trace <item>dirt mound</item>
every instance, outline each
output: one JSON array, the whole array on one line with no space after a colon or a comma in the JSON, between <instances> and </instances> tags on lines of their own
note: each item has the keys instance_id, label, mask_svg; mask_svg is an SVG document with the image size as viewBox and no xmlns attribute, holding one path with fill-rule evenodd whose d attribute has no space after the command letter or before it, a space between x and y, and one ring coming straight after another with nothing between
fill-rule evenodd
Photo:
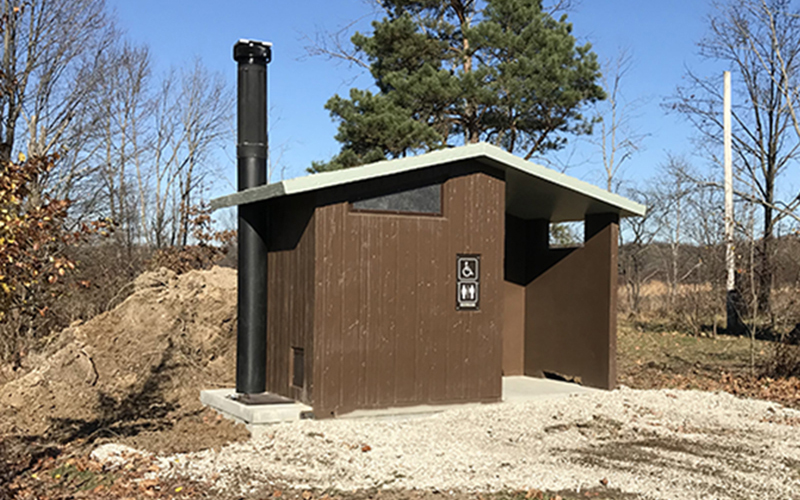
<instances>
[{"instance_id":1,"label":"dirt mound","mask_svg":"<svg viewBox=\"0 0 800 500\"><path fill-rule=\"evenodd\" d=\"M193 271L179 276L166 269L142 274L133 284L134 292L117 307L82 324L74 324L57 335L42 352L28 357L23 372L0 387L0 433L31 436L62 442L112 440L155 451L174 451L204 448L247 437L246 429L218 418L199 403L199 389L234 385L236 286L236 272L232 269L216 267L206 271Z\"/></svg>"}]
</instances>

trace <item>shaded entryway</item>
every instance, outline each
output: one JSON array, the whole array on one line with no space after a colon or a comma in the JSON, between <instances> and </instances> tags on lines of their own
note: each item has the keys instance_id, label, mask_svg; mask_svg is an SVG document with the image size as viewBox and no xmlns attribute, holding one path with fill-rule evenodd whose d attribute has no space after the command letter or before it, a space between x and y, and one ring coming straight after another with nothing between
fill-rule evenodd
<instances>
[{"instance_id":1,"label":"shaded entryway","mask_svg":"<svg viewBox=\"0 0 800 500\"><path fill-rule=\"evenodd\" d=\"M549 244L550 219L525 220L510 214L506 214L504 288L505 312L503 339L503 375L554 376L576 381L589 386L610 389L616 384L616 319L618 214L586 214L584 244L574 248L551 248Z\"/></svg>"}]
</instances>

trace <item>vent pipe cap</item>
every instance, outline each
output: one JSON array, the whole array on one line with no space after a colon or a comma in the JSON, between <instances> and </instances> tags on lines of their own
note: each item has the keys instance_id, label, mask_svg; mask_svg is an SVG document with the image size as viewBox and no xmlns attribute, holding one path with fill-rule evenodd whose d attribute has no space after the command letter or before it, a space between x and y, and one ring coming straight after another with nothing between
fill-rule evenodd
<instances>
[{"instance_id":1,"label":"vent pipe cap","mask_svg":"<svg viewBox=\"0 0 800 500\"><path fill-rule=\"evenodd\" d=\"M272 42L267 42L252 40L240 39L235 45L233 55L234 60L240 63L261 63L265 64L271 62Z\"/></svg>"}]
</instances>

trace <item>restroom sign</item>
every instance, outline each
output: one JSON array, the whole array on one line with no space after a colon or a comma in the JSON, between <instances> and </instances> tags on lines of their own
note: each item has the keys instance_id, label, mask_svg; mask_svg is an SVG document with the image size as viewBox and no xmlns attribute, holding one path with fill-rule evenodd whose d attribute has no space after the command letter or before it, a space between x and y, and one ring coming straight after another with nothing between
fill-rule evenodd
<instances>
[{"instance_id":1,"label":"restroom sign","mask_svg":"<svg viewBox=\"0 0 800 500\"><path fill-rule=\"evenodd\" d=\"M456 310L477 310L479 306L480 292L480 255L457 255L457 261Z\"/></svg>"}]
</instances>

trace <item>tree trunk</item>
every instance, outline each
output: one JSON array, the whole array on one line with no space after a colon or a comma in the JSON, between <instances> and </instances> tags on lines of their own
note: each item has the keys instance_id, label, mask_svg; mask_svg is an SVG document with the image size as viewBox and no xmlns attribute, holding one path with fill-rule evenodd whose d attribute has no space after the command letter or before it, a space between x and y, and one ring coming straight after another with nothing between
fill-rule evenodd
<instances>
[{"instance_id":1,"label":"tree trunk","mask_svg":"<svg viewBox=\"0 0 800 500\"><path fill-rule=\"evenodd\" d=\"M759 313L769 316L771 309L771 292L773 277L772 248L773 246L773 233L774 229L772 208L765 205L763 214L765 219L763 220L764 226L763 235L759 250L759 261L757 269L757 283L758 287L757 306ZM771 184L768 189L772 190Z\"/></svg>"},{"instance_id":2,"label":"tree trunk","mask_svg":"<svg viewBox=\"0 0 800 500\"><path fill-rule=\"evenodd\" d=\"M2 132L0 152L0 160L4 163L9 160L13 149L17 114L15 111L17 107L15 87L12 83L16 76L16 19L9 1L5 0L3 4L3 15L6 21L3 27L3 80L5 109L3 109L2 124L3 128Z\"/></svg>"}]
</instances>

